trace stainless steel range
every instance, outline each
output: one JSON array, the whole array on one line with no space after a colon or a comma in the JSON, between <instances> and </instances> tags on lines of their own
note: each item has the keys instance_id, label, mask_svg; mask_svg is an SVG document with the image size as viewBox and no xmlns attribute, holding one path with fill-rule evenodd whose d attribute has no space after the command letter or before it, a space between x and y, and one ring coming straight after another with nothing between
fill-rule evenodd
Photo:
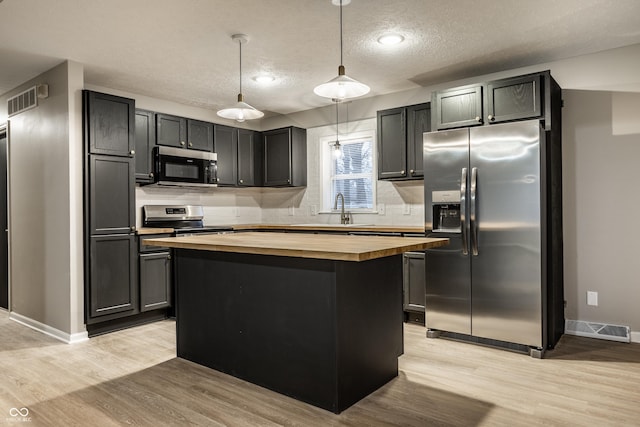
<instances>
[{"instance_id":1,"label":"stainless steel range","mask_svg":"<svg viewBox=\"0 0 640 427\"><path fill-rule=\"evenodd\" d=\"M229 226L208 226L204 225L204 211L202 206L198 205L145 205L143 208L143 223L144 227L162 228L174 228L173 236L184 236L196 234L215 234L227 232L232 232L233 228Z\"/></svg>"}]
</instances>

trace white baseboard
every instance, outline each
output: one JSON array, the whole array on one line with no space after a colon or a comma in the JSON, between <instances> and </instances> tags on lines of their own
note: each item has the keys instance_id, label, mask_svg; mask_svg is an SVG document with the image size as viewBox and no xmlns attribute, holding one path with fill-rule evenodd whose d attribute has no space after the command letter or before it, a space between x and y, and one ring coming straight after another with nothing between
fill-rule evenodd
<instances>
[{"instance_id":1,"label":"white baseboard","mask_svg":"<svg viewBox=\"0 0 640 427\"><path fill-rule=\"evenodd\" d=\"M633 330L630 334L631 338L631 342L636 343L640 343L640 332L633 332Z\"/></svg>"},{"instance_id":2,"label":"white baseboard","mask_svg":"<svg viewBox=\"0 0 640 427\"><path fill-rule=\"evenodd\" d=\"M14 312L9 312L9 319L42 333L68 344L73 344L89 340L88 339L88 334L86 331L78 333L72 334L67 333L40 322Z\"/></svg>"}]
</instances>

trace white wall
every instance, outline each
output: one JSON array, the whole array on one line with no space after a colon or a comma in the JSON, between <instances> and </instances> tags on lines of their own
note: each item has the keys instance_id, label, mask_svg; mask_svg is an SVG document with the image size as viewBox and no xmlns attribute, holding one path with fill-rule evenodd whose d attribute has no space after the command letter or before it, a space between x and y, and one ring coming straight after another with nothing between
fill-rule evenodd
<instances>
[{"instance_id":1,"label":"white wall","mask_svg":"<svg viewBox=\"0 0 640 427\"><path fill-rule=\"evenodd\" d=\"M49 98L39 100L38 107L9 118L9 172L10 260L11 314L29 323L46 329L63 339L72 340L85 333L84 322L82 243L82 147L81 92L84 83L82 65L71 62L66 62L18 87L0 98L0 117L6 117L7 98L37 84L49 84Z\"/></svg>"},{"instance_id":2,"label":"white wall","mask_svg":"<svg viewBox=\"0 0 640 427\"><path fill-rule=\"evenodd\" d=\"M569 301L565 317L572 319L627 325L634 331L640 331L640 275L638 271L638 243L640 239L640 227L636 226L640 209L638 182L638 161L640 157L640 131L616 136L613 130L620 119L614 112L615 101L619 93L606 91L564 90L563 131L564 224L565 280L565 298ZM586 305L586 291L598 291L598 306ZM624 102L631 97L640 103L640 93L625 93ZM636 129L640 121L639 110L635 110ZM627 111L621 111L622 123L626 121Z\"/></svg>"}]
</instances>

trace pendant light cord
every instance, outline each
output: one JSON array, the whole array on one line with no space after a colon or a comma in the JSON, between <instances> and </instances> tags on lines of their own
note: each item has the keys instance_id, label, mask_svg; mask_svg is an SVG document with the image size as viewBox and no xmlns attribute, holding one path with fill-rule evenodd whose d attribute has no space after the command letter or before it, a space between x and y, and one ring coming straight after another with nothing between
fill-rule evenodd
<instances>
[{"instance_id":1,"label":"pendant light cord","mask_svg":"<svg viewBox=\"0 0 640 427\"><path fill-rule=\"evenodd\" d=\"M240 90L239 93L242 94L242 40L239 40L239 54L240 52L239 59L239 71L240 79L239 86Z\"/></svg>"},{"instance_id":2,"label":"pendant light cord","mask_svg":"<svg viewBox=\"0 0 640 427\"><path fill-rule=\"evenodd\" d=\"M339 124L338 105L340 103L336 102L336 148L338 148L340 144L339 143Z\"/></svg>"},{"instance_id":3,"label":"pendant light cord","mask_svg":"<svg viewBox=\"0 0 640 427\"><path fill-rule=\"evenodd\" d=\"M340 0L340 65L343 65L343 13L342 4L343 0Z\"/></svg>"}]
</instances>

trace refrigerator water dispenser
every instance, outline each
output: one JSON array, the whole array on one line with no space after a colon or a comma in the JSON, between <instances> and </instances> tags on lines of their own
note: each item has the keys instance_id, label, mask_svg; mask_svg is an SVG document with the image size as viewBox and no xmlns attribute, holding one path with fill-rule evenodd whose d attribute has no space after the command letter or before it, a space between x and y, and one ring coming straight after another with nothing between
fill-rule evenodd
<instances>
[{"instance_id":1,"label":"refrigerator water dispenser","mask_svg":"<svg viewBox=\"0 0 640 427\"><path fill-rule=\"evenodd\" d=\"M433 191L432 196L433 232L461 233L460 200L460 193L455 191Z\"/></svg>"}]
</instances>

